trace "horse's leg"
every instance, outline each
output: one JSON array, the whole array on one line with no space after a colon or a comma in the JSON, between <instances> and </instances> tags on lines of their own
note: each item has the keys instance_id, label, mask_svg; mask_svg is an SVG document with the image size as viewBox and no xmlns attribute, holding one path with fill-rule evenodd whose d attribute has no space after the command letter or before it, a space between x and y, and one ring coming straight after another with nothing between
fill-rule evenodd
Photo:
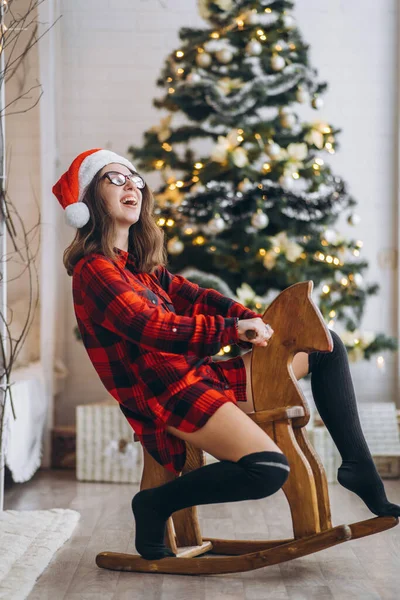
<instances>
[{"instance_id":1,"label":"horse's leg","mask_svg":"<svg viewBox=\"0 0 400 600\"><path fill-rule=\"evenodd\" d=\"M250 367L252 350L247 351L242 357L246 371L246 390L247 402L239 402L237 405L242 411L248 414L254 412L254 405L251 384L251 374ZM308 354L304 352L298 352L293 359L292 366L295 377L298 380L308 374L309 363L308 362Z\"/></svg>"}]
</instances>

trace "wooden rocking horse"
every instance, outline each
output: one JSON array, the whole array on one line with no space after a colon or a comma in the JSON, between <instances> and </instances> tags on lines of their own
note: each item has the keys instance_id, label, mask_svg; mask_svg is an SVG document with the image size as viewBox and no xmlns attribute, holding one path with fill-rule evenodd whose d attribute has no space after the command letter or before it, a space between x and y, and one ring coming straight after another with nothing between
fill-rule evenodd
<instances>
[{"instance_id":1,"label":"wooden rocking horse","mask_svg":"<svg viewBox=\"0 0 400 600\"><path fill-rule=\"evenodd\" d=\"M251 378L255 411L249 415L277 444L287 457L291 468L289 477L282 488L290 507L294 537L289 539L257 541L203 538L198 524L196 507L187 508L176 512L168 521L165 542L177 556L160 560L147 560L138 555L102 551L96 558L96 564L102 568L125 571L195 575L216 574L248 571L298 558L350 540L360 538L392 528L399 522L397 517L375 517L348 525L332 527L326 474L319 458L308 440L305 427L309 420L309 408L292 370L292 359L297 352L332 351L333 341L320 312L311 297L313 282L307 281L293 285L282 292L264 313L263 320L272 326L274 334L266 347L252 347ZM144 450L144 466L140 489L158 486L174 478L173 474L164 469ZM205 463L203 451L187 443L187 458L183 473L201 467Z\"/></svg>"}]
</instances>

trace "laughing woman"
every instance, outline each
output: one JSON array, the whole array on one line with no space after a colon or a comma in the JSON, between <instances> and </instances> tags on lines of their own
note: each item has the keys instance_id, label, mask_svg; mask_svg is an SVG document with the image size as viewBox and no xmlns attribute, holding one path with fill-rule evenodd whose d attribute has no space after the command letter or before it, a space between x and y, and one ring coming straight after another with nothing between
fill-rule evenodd
<instances>
[{"instance_id":1,"label":"laughing woman","mask_svg":"<svg viewBox=\"0 0 400 600\"><path fill-rule=\"evenodd\" d=\"M170 515L176 511L190 506L264 498L277 492L289 477L290 467L287 459L275 442L245 413L252 412L250 362L252 345L265 346L273 333L258 314L212 289L205 289L168 271L163 231L155 223L153 194L129 160L107 150L95 149L80 154L53 187L53 192L65 210L67 222L77 229L76 236L64 254L64 264L72 280L74 308L84 346L104 386L118 402L122 411L143 445L156 461L175 474L181 473L185 460L185 440L220 460L199 468L158 487L139 491L131 502L136 525L136 549L145 559L156 559L174 555L164 544L165 524ZM334 346L332 353L298 353L293 359L293 369L297 380L311 372L312 390L316 405L342 457L337 479L343 486L359 495L374 514L400 516L400 507L388 501L361 429L346 350L337 334L331 330ZM243 355L217 363L211 359L226 344L236 344L249 351ZM244 333L250 328L257 336L250 342Z\"/></svg>"}]
</instances>

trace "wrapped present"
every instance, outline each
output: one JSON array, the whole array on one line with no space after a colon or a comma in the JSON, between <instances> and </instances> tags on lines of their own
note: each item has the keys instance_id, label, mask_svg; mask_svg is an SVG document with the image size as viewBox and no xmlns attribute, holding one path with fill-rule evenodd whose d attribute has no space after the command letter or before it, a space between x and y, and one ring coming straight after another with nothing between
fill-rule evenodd
<instances>
[{"instance_id":1,"label":"wrapped present","mask_svg":"<svg viewBox=\"0 0 400 600\"><path fill-rule=\"evenodd\" d=\"M117 401L76 406L76 475L78 480L126 483L140 483L142 471L142 453L140 444L134 442L133 431L121 411Z\"/></svg>"}]
</instances>

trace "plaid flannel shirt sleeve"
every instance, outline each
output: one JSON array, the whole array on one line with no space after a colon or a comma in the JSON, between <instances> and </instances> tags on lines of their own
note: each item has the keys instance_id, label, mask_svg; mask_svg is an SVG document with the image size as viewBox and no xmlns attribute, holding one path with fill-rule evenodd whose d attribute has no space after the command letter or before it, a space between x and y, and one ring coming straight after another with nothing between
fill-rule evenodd
<instances>
[{"instance_id":1,"label":"plaid flannel shirt sleeve","mask_svg":"<svg viewBox=\"0 0 400 600\"><path fill-rule=\"evenodd\" d=\"M175 275L171 273L164 267L160 265L156 274L163 288L170 297L178 314L188 316L192 316L201 314L211 316L215 316L219 315L226 318L235 317L241 319L262 318L262 315L255 312L230 298L211 288L203 288L180 275ZM253 346L251 343L237 339L236 344L243 348L249 349Z\"/></svg>"},{"instance_id":2,"label":"plaid flannel shirt sleeve","mask_svg":"<svg viewBox=\"0 0 400 600\"><path fill-rule=\"evenodd\" d=\"M123 278L118 270L108 258L98 257L84 262L79 272L81 293L84 307L91 320L106 329L149 350L156 350L169 353L182 354L192 352L199 356L208 356L217 353L221 347L227 344L237 343L238 337L234 316L225 318L221 315L211 316L199 314L192 316L183 316L173 313L164 312L161 307L153 305L135 291L132 285Z\"/></svg>"}]
</instances>

